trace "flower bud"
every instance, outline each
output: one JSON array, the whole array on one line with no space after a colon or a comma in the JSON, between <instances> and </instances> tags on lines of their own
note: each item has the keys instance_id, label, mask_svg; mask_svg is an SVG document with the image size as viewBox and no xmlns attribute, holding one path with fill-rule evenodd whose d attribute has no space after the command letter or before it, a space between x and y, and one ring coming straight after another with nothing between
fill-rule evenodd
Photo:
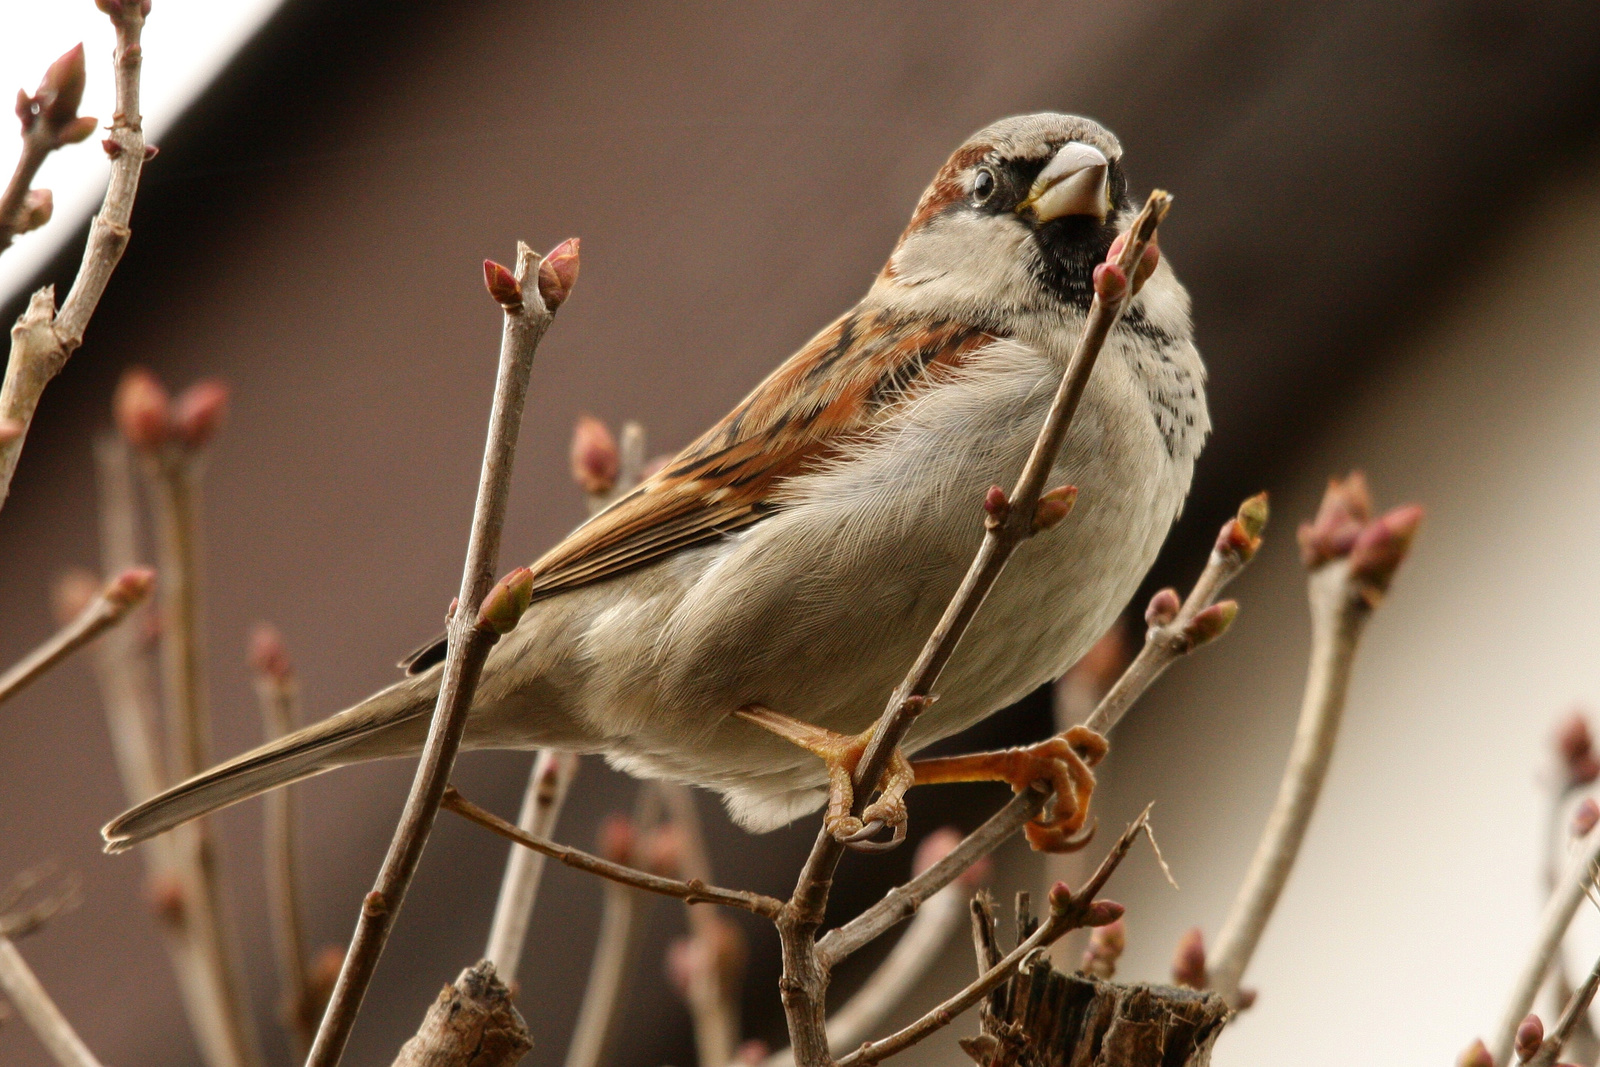
<instances>
[{"instance_id":1,"label":"flower bud","mask_svg":"<svg viewBox=\"0 0 1600 1067\"><path fill-rule=\"evenodd\" d=\"M1095 928L1092 932L1079 971L1107 981L1115 976L1116 966L1126 947L1126 923L1120 919L1112 923Z\"/></svg>"},{"instance_id":2,"label":"flower bud","mask_svg":"<svg viewBox=\"0 0 1600 1067\"><path fill-rule=\"evenodd\" d=\"M1522 1061L1529 1061L1536 1055L1544 1041L1544 1029L1541 1019L1535 1014L1530 1013L1522 1021L1515 1032L1514 1048L1516 1056Z\"/></svg>"},{"instance_id":3,"label":"flower bud","mask_svg":"<svg viewBox=\"0 0 1600 1067\"><path fill-rule=\"evenodd\" d=\"M614 487L620 470L620 453L616 440L603 421L588 415L581 415L576 423L570 453L572 476L584 492L592 496L606 494Z\"/></svg>"},{"instance_id":4,"label":"flower bud","mask_svg":"<svg viewBox=\"0 0 1600 1067\"><path fill-rule=\"evenodd\" d=\"M210 443L226 417L230 391L222 381L211 379L196 383L180 394L173 409L172 426L176 438L186 448L193 451L203 448Z\"/></svg>"},{"instance_id":5,"label":"flower bud","mask_svg":"<svg viewBox=\"0 0 1600 1067\"><path fill-rule=\"evenodd\" d=\"M1074 894L1068 885L1061 881L1056 881L1051 887L1047 895L1048 906L1053 913L1063 913L1072 906L1074 901Z\"/></svg>"},{"instance_id":6,"label":"flower bud","mask_svg":"<svg viewBox=\"0 0 1600 1067\"><path fill-rule=\"evenodd\" d=\"M1194 649L1212 641L1226 633L1238 614L1239 607L1236 601L1224 600L1209 606L1195 615L1184 628L1184 634Z\"/></svg>"},{"instance_id":7,"label":"flower bud","mask_svg":"<svg viewBox=\"0 0 1600 1067\"><path fill-rule=\"evenodd\" d=\"M171 433L170 401L166 390L152 373L142 367L133 367L124 372L113 399L114 419L125 440L138 452L152 453L166 443Z\"/></svg>"},{"instance_id":8,"label":"flower bud","mask_svg":"<svg viewBox=\"0 0 1600 1067\"><path fill-rule=\"evenodd\" d=\"M599 828L597 850L602 857L618 864L631 865L633 861L637 842L637 832L632 819L622 813L613 813L605 817Z\"/></svg>"},{"instance_id":9,"label":"flower bud","mask_svg":"<svg viewBox=\"0 0 1600 1067\"><path fill-rule=\"evenodd\" d=\"M1458 1059L1457 1067L1495 1067L1493 1058L1480 1038L1465 1050L1464 1050Z\"/></svg>"},{"instance_id":10,"label":"flower bud","mask_svg":"<svg viewBox=\"0 0 1600 1067\"><path fill-rule=\"evenodd\" d=\"M1147 626L1154 628L1169 625L1177 616L1183 605L1175 589L1165 588L1153 595L1146 610L1145 619Z\"/></svg>"},{"instance_id":11,"label":"flower bud","mask_svg":"<svg viewBox=\"0 0 1600 1067\"><path fill-rule=\"evenodd\" d=\"M105 587L102 595L112 604L119 608L126 609L137 605L145 600L152 590L156 573L148 567L130 567L115 576Z\"/></svg>"},{"instance_id":12,"label":"flower bud","mask_svg":"<svg viewBox=\"0 0 1600 1067\"><path fill-rule=\"evenodd\" d=\"M1042 495L1036 503L1032 527L1035 533L1046 531L1054 527L1070 513L1074 506L1078 491L1075 486L1065 485L1051 490Z\"/></svg>"},{"instance_id":13,"label":"flower bud","mask_svg":"<svg viewBox=\"0 0 1600 1067\"><path fill-rule=\"evenodd\" d=\"M29 189L25 195L23 203L17 215L12 221L10 228L14 234L29 232L45 225L53 215L53 195L50 189Z\"/></svg>"},{"instance_id":14,"label":"flower bud","mask_svg":"<svg viewBox=\"0 0 1600 1067\"><path fill-rule=\"evenodd\" d=\"M44 122L58 139L63 130L77 119L77 110L81 102L86 80L85 59L83 45L79 43L52 63L43 77L29 109L31 117ZM32 127L28 115L23 117L24 132Z\"/></svg>"},{"instance_id":15,"label":"flower bud","mask_svg":"<svg viewBox=\"0 0 1600 1067\"><path fill-rule=\"evenodd\" d=\"M1600 804L1592 797L1586 797L1577 807L1573 814L1571 829L1572 837L1577 838L1586 837L1600 821Z\"/></svg>"},{"instance_id":16,"label":"flower bud","mask_svg":"<svg viewBox=\"0 0 1600 1067\"><path fill-rule=\"evenodd\" d=\"M538 286L540 295L549 311L554 312L569 296L578 277L580 262L579 250L580 242L578 238L571 238L554 248L541 262L538 269Z\"/></svg>"},{"instance_id":17,"label":"flower bud","mask_svg":"<svg viewBox=\"0 0 1600 1067\"><path fill-rule=\"evenodd\" d=\"M1313 521L1301 525L1298 536L1304 564L1309 570L1348 555L1363 527L1370 521L1371 501L1364 474L1356 470L1343 480L1331 479Z\"/></svg>"},{"instance_id":18,"label":"flower bud","mask_svg":"<svg viewBox=\"0 0 1600 1067\"><path fill-rule=\"evenodd\" d=\"M247 658L250 667L255 674L278 683L288 682L294 675L286 648L280 633L275 627L267 623L259 623L253 630L249 639Z\"/></svg>"},{"instance_id":19,"label":"flower bud","mask_svg":"<svg viewBox=\"0 0 1600 1067\"><path fill-rule=\"evenodd\" d=\"M1243 562L1249 562L1260 548L1261 536L1268 518L1267 494L1263 492L1249 498L1242 503L1235 518L1224 524L1215 546L1215 551L1233 555Z\"/></svg>"},{"instance_id":20,"label":"flower bud","mask_svg":"<svg viewBox=\"0 0 1600 1067\"><path fill-rule=\"evenodd\" d=\"M1132 286L1133 293L1138 293L1156 269L1160 261L1160 251L1153 237L1146 245L1141 254L1139 262L1135 268Z\"/></svg>"},{"instance_id":21,"label":"flower bud","mask_svg":"<svg viewBox=\"0 0 1600 1067\"><path fill-rule=\"evenodd\" d=\"M1363 587L1369 600L1374 603L1386 592L1399 566L1406 556L1423 517L1423 509L1415 504L1392 510L1366 526L1359 532L1350 552L1351 579Z\"/></svg>"},{"instance_id":22,"label":"flower bud","mask_svg":"<svg viewBox=\"0 0 1600 1067\"><path fill-rule=\"evenodd\" d=\"M1106 900L1096 900L1090 904L1085 913L1083 925L1090 927L1102 927L1119 921L1125 913L1125 906L1117 902Z\"/></svg>"},{"instance_id":23,"label":"flower bud","mask_svg":"<svg viewBox=\"0 0 1600 1067\"><path fill-rule=\"evenodd\" d=\"M147 884L146 899L159 921L171 928L181 928L186 918L187 900L183 884L176 875L168 873L152 877Z\"/></svg>"},{"instance_id":24,"label":"flower bud","mask_svg":"<svg viewBox=\"0 0 1600 1067\"><path fill-rule=\"evenodd\" d=\"M485 598L480 609L477 620L478 627L503 635L512 631L531 603L533 587L533 574L527 567L518 567L500 579Z\"/></svg>"},{"instance_id":25,"label":"flower bud","mask_svg":"<svg viewBox=\"0 0 1600 1067\"><path fill-rule=\"evenodd\" d=\"M1172 978L1175 985L1195 989L1205 989L1208 984L1207 964L1202 931L1198 928L1190 928L1179 941L1172 964Z\"/></svg>"},{"instance_id":26,"label":"flower bud","mask_svg":"<svg viewBox=\"0 0 1600 1067\"><path fill-rule=\"evenodd\" d=\"M1593 782L1600 777L1600 761L1594 752L1592 736L1586 717L1582 711L1576 710L1564 722L1557 733L1556 744L1565 775L1568 788L1576 788Z\"/></svg>"},{"instance_id":27,"label":"flower bud","mask_svg":"<svg viewBox=\"0 0 1600 1067\"><path fill-rule=\"evenodd\" d=\"M511 310L519 310L524 302L520 285L510 270L493 260L484 259L483 266L486 287L492 298L504 308Z\"/></svg>"},{"instance_id":28,"label":"flower bud","mask_svg":"<svg viewBox=\"0 0 1600 1067\"><path fill-rule=\"evenodd\" d=\"M1120 266L1111 262L1104 262L1095 267L1092 275L1095 294L1101 300L1107 303L1115 303L1121 301L1128 293L1128 279Z\"/></svg>"},{"instance_id":29,"label":"flower bud","mask_svg":"<svg viewBox=\"0 0 1600 1067\"><path fill-rule=\"evenodd\" d=\"M983 508L992 526L1004 522L1010 511L1010 503L1006 492L1000 485L993 485L986 491L983 503Z\"/></svg>"}]
</instances>

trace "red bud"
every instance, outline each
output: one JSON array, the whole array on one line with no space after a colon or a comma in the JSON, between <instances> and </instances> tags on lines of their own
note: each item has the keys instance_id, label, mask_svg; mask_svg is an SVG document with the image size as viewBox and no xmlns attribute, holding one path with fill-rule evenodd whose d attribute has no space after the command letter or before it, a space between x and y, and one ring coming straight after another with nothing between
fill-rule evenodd
<instances>
[{"instance_id":1,"label":"red bud","mask_svg":"<svg viewBox=\"0 0 1600 1067\"><path fill-rule=\"evenodd\" d=\"M53 128L57 135L77 118L77 110L81 102L86 80L85 58L83 45L79 43L52 63L46 72L34 97L34 114ZM29 126L24 118L24 129Z\"/></svg>"},{"instance_id":2,"label":"red bud","mask_svg":"<svg viewBox=\"0 0 1600 1067\"><path fill-rule=\"evenodd\" d=\"M492 298L504 308L511 310L520 309L524 300L520 285L510 270L493 260L484 259L483 266L486 287Z\"/></svg>"},{"instance_id":3,"label":"red bud","mask_svg":"<svg viewBox=\"0 0 1600 1067\"><path fill-rule=\"evenodd\" d=\"M160 150L158 146L148 144L144 146L143 160L147 162L153 159L159 154Z\"/></svg>"},{"instance_id":4,"label":"red bud","mask_svg":"<svg viewBox=\"0 0 1600 1067\"><path fill-rule=\"evenodd\" d=\"M1120 301L1128 294L1128 280L1121 267L1114 263L1106 262L1095 266L1093 273L1093 284L1096 295L1104 302L1113 303Z\"/></svg>"},{"instance_id":5,"label":"red bud","mask_svg":"<svg viewBox=\"0 0 1600 1067\"><path fill-rule=\"evenodd\" d=\"M1342 481L1336 478L1330 480L1316 516L1312 522L1301 525L1298 534L1304 564L1310 569L1349 554L1362 528L1370 521L1371 500L1364 474L1356 470Z\"/></svg>"},{"instance_id":6,"label":"red bud","mask_svg":"<svg viewBox=\"0 0 1600 1067\"><path fill-rule=\"evenodd\" d=\"M1399 566L1407 554L1424 514L1420 506L1410 505L1392 510L1369 524L1360 531L1350 551L1351 578L1365 587L1369 598L1374 601L1387 590Z\"/></svg>"},{"instance_id":7,"label":"red bud","mask_svg":"<svg viewBox=\"0 0 1600 1067\"><path fill-rule=\"evenodd\" d=\"M103 590L104 597L113 604L123 608L133 607L145 600L152 590L156 574L152 569L144 567L132 567L124 570L110 581Z\"/></svg>"},{"instance_id":8,"label":"red bud","mask_svg":"<svg viewBox=\"0 0 1600 1067\"><path fill-rule=\"evenodd\" d=\"M983 504L983 508L991 523L996 525L1004 521L1010 512L1010 502L1004 489L997 485L993 485L986 492Z\"/></svg>"},{"instance_id":9,"label":"red bud","mask_svg":"<svg viewBox=\"0 0 1600 1067\"><path fill-rule=\"evenodd\" d=\"M581 415L576 423L570 453L572 476L584 492L590 495L602 495L614 488L620 469L620 452L615 438L604 422L589 415Z\"/></svg>"},{"instance_id":10,"label":"red bud","mask_svg":"<svg viewBox=\"0 0 1600 1067\"><path fill-rule=\"evenodd\" d=\"M1051 490L1041 496L1036 504L1032 526L1035 533L1046 531L1057 525L1072 511L1078 492L1076 486L1066 485Z\"/></svg>"},{"instance_id":11,"label":"red bud","mask_svg":"<svg viewBox=\"0 0 1600 1067\"><path fill-rule=\"evenodd\" d=\"M1153 237L1146 245L1142 252L1139 262L1135 268L1132 286L1133 293L1139 292L1160 263L1160 251Z\"/></svg>"},{"instance_id":12,"label":"red bud","mask_svg":"<svg viewBox=\"0 0 1600 1067\"><path fill-rule=\"evenodd\" d=\"M621 864L632 864L637 842L637 833L633 822L627 815L620 813L612 813L602 821L598 834L598 851L601 856L613 862Z\"/></svg>"},{"instance_id":13,"label":"red bud","mask_svg":"<svg viewBox=\"0 0 1600 1067\"><path fill-rule=\"evenodd\" d=\"M1515 1053L1520 1060L1527 1061L1533 1058L1544 1041L1544 1029L1541 1019L1535 1014L1530 1013L1522 1021L1517 1028L1514 1045Z\"/></svg>"},{"instance_id":14,"label":"red bud","mask_svg":"<svg viewBox=\"0 0 1600 1067\"><path fill-rule=\"evenodd\" d=\"M1600 778L1600 763L1594 751L1592 737L1587 719L1583 712L1575 710L1558 729L1556 743L1569 788L1586 785Z\"/></svg>"},{"instance_id":15,"label":"red bud","mask_svg":"<svg viewBox=\"0 0 1600 1067\"><path fill-rule=\"evenodd\" d=\"M20 234L37 229L47 224L53 215L53 195L50 189L29 189L17 213L12 220L9 228L13 234Z\"/></svg>"},{"instance_id":16,"label":"red bud","mask_svg":"<svg viewBox=\"0 0 1600 1067\"><path fill-rule=\"evenodd\" d=\"M166 443L171 430L169 396L159 380L146 369L134 367L125 371L113 398L113 413L116 424L129 445L139 452L152 452Z\"/></svg>"},{"instance_id":17,"label":"red bud","mask_svg":"<svg viewBox=\"0 0 1600 1067\"><path fill-rule=\"evenodd\" d=\"M1119 903L1107 900L1097 900L1090 904L1085 914L1084 925L1090 927L1100 927L1114 923L1121 919L1125 913L1125 907Z\"/></svg>"},{"instance_id":18,"label":"red bud","mask_svg":"<svg viewBox=\"0 0 1600 1067\"><path fill-rule=\"evenodd\" d=\"M187 903L184 888L177 876L170 874L153 876L147 884L146 893L147 901L159 920L170 927L180 928L185 920Z\"/></svg>"},{"instance_id":19,"label":"red bud","mask_svg":"<svg viewBox=\"0 0 1600 1067\"><path fill-rule=\"evenodd\" d=\"M503 635L512 631L531 603L533 587L533 574L527 567L518 567L500 579L485 598L480 608L477 621L478 627Z\"/></svg>"},{"instance_id":20,"label":"red bud","mask_svg":"<svg viewBox=\"0 0 1600 1067\"><path fill-rule=\"evenodd\" d=\"M1494 1060L1482 1040L1477 1040L1463 1052L1458 1059L1457 1067L1495 1067Z\"/></svg>"},{"instance_id":21,"label":"red bud","mask_svg":"<svg viewBox=\"0 0 1600 1067\"><path fill-rule=\"evenodd\" d=\"M1238 613L1238 603L1231 600L1225 600L1211 605L1196 614L1184 628L1185 635L1191 643L1191 647L1197 648L1223 635L1232 624Z\"/></svg>"},{"instance_id":22,"label":"red bud","mask_svg":"<svg viewBox=\"0 0 1600 1067\"><path fill-rule=\"evenodd\" d=\"M578 277L580 262L578 238L570 238L559 245L541 261L538 271L538 286L540 295L549 311L555 311L569 296Z\"/></svg>"},{"instance_id":23,"label":"red bud","mask_svg":"<svg viewBox=\"0 0 1600 1067\"><path fill-rule=\"evenodd\" d=\"M1097 927L1092 932L1079 970L1102 980L1109 980L1115 976L1116 966L1126 947L1126 925L1121 918L1112 923Z\"/></svg>"},{"instance_id":24,"label":"red bud","mask_svg":"<svg viewBox=\"0 0 1600 1067\"><path fill-rule=\"evenodd\" d=\"M1148 627L1159 627L1169 625L1176 617L1181 609L1182 602L1174 588L1165 588L1153 595L1146 610L1145 620Z\"/></svg>"},{"instance_id":25,"label":"red bud","mask_svg":"<svg viewBox=\"0 0 1600 1067\"><path fill-rule=\"evenodd\" d=\"M1580 838L1588 835L1600 821L1600 804L1592 797L1586 797L1574 811L1571 829L1573 837Z\"/></svg>"},{"instance_id":26,"label":"red bud","mask_svg":"<svg viewBox=\"0 0 1600 1067\"><path fill-rule=\"evenodd\" d=\"M1208 984L1207 963L1202 931L1198 928L1192 928L1183 935L1178 944L1172 964L1172 977L1175 985L1195 989L1205 989Z\"/></svg>"},{"instance_id":27,"label":"red bud","mask_svg":"<svg viewBox=\"0 0 1600 1067\"><path fill-rule=\"evenodd\" d=\"M250 634L247 659L252 670L258 675L279 683L285 682L293 677L293 669L280 632L271 624L259 623Z\"/></svg>"},{"instance_id":28,"label":"red bud","mask_svg":"<svg viewBox=\"0 0 1600 1067\"><path fill-rule=\"evenodd\" d=\"M174 407L172 422L175 437L186 448L192 451L201 449L208 445L226 418L229 400L229 389L221 380L211 379L193 384L179 396Z\"/></svg>"}]
</instances>

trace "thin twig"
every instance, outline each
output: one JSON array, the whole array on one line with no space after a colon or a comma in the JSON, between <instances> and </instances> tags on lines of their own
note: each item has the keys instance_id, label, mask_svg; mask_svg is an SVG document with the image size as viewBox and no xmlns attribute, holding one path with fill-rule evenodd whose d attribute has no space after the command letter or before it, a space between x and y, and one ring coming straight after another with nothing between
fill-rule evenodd
<instances>
[{"instance_id":1,"label":"thin twig","mask_svg":"<svg viewBox=\"0 0 1600 1067\"><path fill-rule=\"evenodd\" d=\"M8 699L70 655L119 622L148 597L154 578L153 572L144 568L133 568L123 572L106 584L96 596L69 622L0 677L0 704Z\"/></svg>"},{"instance_id":2,"label":"thin twig","mask_svg":"<svg viewBox=\"0 0 1600 1067\"><path fill-rule=\"evenodd\" d=\"M1140 651L1082 724L1097 733L1108 734L1127 712L1172 663L1220 634L1231 620L1234 609L1229 602L1217 603L1217 597L1256 555L1268 516L1267 496L1263 493L1243 501L1235 517L1223 525L1206 565L1187 597L1178 606L1175 592L1165 589L1154 597L1146 614L1147 632Z\"/></svg>"},{"instance_id":3,"label":"thin twig","mask_svg":"<svg viewBox=\"0 0 1600 1067\"><path fill-rule=\"evenodd\" d=\"M297 817L296 792L292 786L269 792L264 798L263 862L280 989L279 1018L288 1036L296 1062L304 1059L314 1035L317 1019L310 1008L309 967L306 954L297 869L296 826ZM252 635L249 659L254 675L254 686L262 716L264 741L274 741L298 727L300 718L300 690L282 641L275 628L263 625Z\"/></svg>"},{"instance_id":4,"label":"thin twig","mask_svg":"<svg viewBox=\"0 0 1600 1067\"><path fill-rule=\"evenodd\" d=\"M0 194L0 253L10 246L15 236L46 224L53 213L53 200L49 190L31 190L33 178L50 153L67 145L85 140L96 128L96 119L77 115L86 79L83 47L81 42L55 61L47 71L33 97L20 92L16 110L22 126L22 148L11 179Z\"/></svg>"},{"instance_id":5,"label":"thin twig","mask_svg":"<svg viewBox=\"0 0 1600 1067\"><path fill-rule=\"evenodd\" d=\"M453 786L445 791L441 806L499 835L557 860L568 866L629 886L692 903L713 903L748 911L769 918L776 918L784 907L781 901L760 893L722 888L694 880L682 880L660 876L607 860L584 851L549 840L535 837L466 799Z\"/></svg>"},{"instance_id":6,"label":"thin twig","mask_svg":"<svg viewBox=\"0 0 1600 1067\"><path fill-rule=\"evenodd\" d=\"M448 626L448 647L437 700L412 786L373 890L365 898L351 943L307 1062L307 1067L332 1067L339 1062L363 998L430 833L455 760L482 667L501 631L511 629L531 593L531 586L500 584L492 597L519 430L536 348L577 275L577 248L575 242L559 247L545 260L519 243L515 276L497 264L486 264L486 281L503 310L503 334L487 439L457 607ZM508 610L519 599L519 610Z\"/></svg>"},{"instance_id":7,"label":"thin twig","mask_svg":"<svg viewBox=\"0 0 1600 1067\"><path fill-rule=\"evenodd\" d=\"M699 965L691 969L686 997L694 1023L696 1047L701 1067L726 1067L732 1061L739 1037L739 1007L737 982L716 965L725 939L738 936L706 906L687 904L686 908L692 939L699 945ZM714 876L694 796L687 786L676 782L659 782L656 786L681 840L680 869L691 881L710 883ZM632 451L642 459L642 443Z\"/></svg>"},{"instance_id":8,"label":"thin twig","mask_svg":"<svg viewBox=\"0 0 1600 1067\"><path fill-rule=\"evenodd\" d=\"M111 173L102 208L94 218L79 271L58 314L52 286L37 290L12 330L10 351L0 395L0 506L4 505L30 423L44 389L82 342L85 329L130 238L129 222L145 155L139 97L142 51L140 39L149 0L96 0L99 7L110 15L118 36L114 60L116 105L106 149L112 158Z\"/></svg>"},{"instance_id":9,"label":"thin twig","mask_svg":"<svg viewBox=\"0 0 1600 1067\"><path fill-rule=\"evenodd\" d=\"M1584 982L1567 1000L1555 1028L1545 1038L1536 1054L1525 1062L1525 1067L1553 1067L1564 1047L1584 1020L1600 986L1600 959L1597 960Z\"/></svg>"},{"instance_id":10,"label":"thin twig","mask_svg":"<svg viewBox=\"0 0 1600 1067\"><path fill-rule=\"evenodd\" d=\"M8 936L0 936L0 986L56 1062L61 1067L101 1067L100 1063L90 1051L55 1004Z\"/></svg>"},{"instance_id":11,"label":"thin twig","mask_svg":"<svg viewBox=\"0 0 1600 1067\"><path fill-rule=\"evenodd\" d=\"M200 495L204 462L201 452L174 439L139 451L155 516L160 655L167 770L179 782L203 770L210 761L210 719L205 671L202 546ZM166 857L181 894L181 909L174 913L196 957L197 976L190 1005L198 1035L211 1067L260 1067L264 1064L233 932L227 924L217 851L210 818L195 820L170 837Z\"/></svg>"},{"instance_id":12,"label":"thin twig","mask_svg":"<svg viewBox=\"0 0 1600 1067\"><path fill-rule=\"evenodd\" d=\"M1533 949L1514 985L1513 990L1490 1047L1496 1063L1509 1063L1518 1025L1531 1009L1568 929L1595 880L1596 865L1600 863L1600 826L1591 829L1569 862L1556 888L1551 892L1541 916Z\"/></svg>"},{"instance_id":13,"label":"thin twig","mask_svg":"<svg viewBox=\"0 0 1600 1067\"><path fill-rule=\"evenodd\" d=\"M940 673L1015 548L1034 533L1037 506L1101 348L1132 297L1131 279L1172 200L1165 192L1155 191L1124 237L1118 261L1095 268L1095 293L1084 326L1035 443L1010 496L992 490L984 505L989 514L985 536L964 578L907 675L890 698L856 767L853 815L859 815L913 720L926 704ZM814 937L823 920L833 875L845 848L825 827L817 838L778 924L783 957L782 996L791 1044L801 1067L818 1067L832 1062L826 1039L824 996L828 978L815 950Z\"/></svg>"},{"instance_id":14,"label":"thin twig","mask_svg":"<svg viewBox=\"0 0 1600 1067\"><path fill-rule=\"evenodd\" d=\"M1122 906L1095 899L1145 828L1148 815L1148 808L1128 828L1084 887L1075 894L1059 883L1050 893L1050 913L1037 929L976 980L914 1022L883 1039L864 1043L858 1050L837 1060L838 1067L866 1067L907 1049L950 1023L961 1013L977 1004L988 992L1000 984L1035 951L1046 947L1073 929L1110 923L1122 915Z\"/></svg>"},{"instance_id":15,"label":"thin twig","mask_svg":"<svg viewBox=\"0 0 1600 1067\"><path fill-rule=\"evenodd\" d=\"M1278 794L1251 863L1216 942L1208 967L1210 985L1236 1010L1243 1004L1240 982L1289 877L1311 819L1330 764L1344 708L1359 637L1408 549L1422 515L1420 507L1399 508L1373 521L1364 479L1354 474L1347 481L1331 483L1315 523L1301 527L1301 548L1310 573L1308 584L1312 630L1312 648L1299 722Z\"/></svg>"},{"instance_id":16,"label":"thin twig","mask_svg":"<svg viewBox=\"0 0 1600 1067\"><path fill-rule=\"evenodd\" d=\"M629 966L640 901L640 890L622 883L608 880L603 885L602 918L582 1003L565 1059L565 1067L598 1067L602 1063L614 1013Z\"/></svg>"},{"instance_id":17,"label":"thin twig","mask_svg":"<svg viewBox=\"0 0 1600 1067\"><path fill-rule=\"evenodd\" d=\"M921 905L957 878L967 869L1008 840L1043 809L1049 797L1035 788L1015 796L945 857L907 882L888 891L883 898L849 922L831 931L816 942L815 949L822 967L828 970L899 923L915 915Z\"/></svg>"},{"instance_id":18,"label":"thin twig","mask_svg":"<svg viewBox=\"0 0 1600 1067\"><path fill-rule=\"evenodd\" d=\"M507 982L515 982L543 871L545 856L527 849L511 845L484 955ZM552 833L568 791L579 765L577 754L544 748L536 757L524 795L517 825L532 836L547 837Z\"/></svg>"}]
</instances>

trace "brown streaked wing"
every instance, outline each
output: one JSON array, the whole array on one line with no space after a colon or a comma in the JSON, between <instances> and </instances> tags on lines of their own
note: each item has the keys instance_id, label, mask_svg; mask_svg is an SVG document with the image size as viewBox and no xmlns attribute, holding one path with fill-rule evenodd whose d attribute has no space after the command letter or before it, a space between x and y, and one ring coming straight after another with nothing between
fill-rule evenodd
<instances>
[{"instance_id":1,"label":"brown streaked wing","mask_svg":"<svg viewBox=\"0 0 1600 1067\"><path fill-rule=\"evenodd\" d=\"M773 513L776 486L838 454L847 440L872 428L886 409L908 395L931 367L955 367L994 335L964 323L897 316L887 312L854 310L841 317L767 377L737 407L648 480L570 534L532 565L535 600L611 577L752 524ZM401 664L415 674L443 659L442 640L421 648Z\"/></svg>"}]
</instances>

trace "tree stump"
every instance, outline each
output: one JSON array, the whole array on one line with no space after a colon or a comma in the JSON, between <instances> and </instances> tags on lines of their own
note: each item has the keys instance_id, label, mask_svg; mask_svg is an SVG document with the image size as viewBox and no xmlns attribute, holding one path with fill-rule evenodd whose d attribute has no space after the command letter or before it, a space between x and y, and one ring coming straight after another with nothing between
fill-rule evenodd
<instances>
[{"instance_id":1,"label":"tree stump","mask_svg":"<svg viewBox=\"0 0 1600 1067\"><path fill-rule=\"evenodd\" d=\"M512 1003L510 992L486 959L461 973L453 985L445 987L428 1011L417 1033L403 1046L391 1067L514 1067L532 1047L532 1041L523 1018Z\"/></svg>"}]
</instances>

